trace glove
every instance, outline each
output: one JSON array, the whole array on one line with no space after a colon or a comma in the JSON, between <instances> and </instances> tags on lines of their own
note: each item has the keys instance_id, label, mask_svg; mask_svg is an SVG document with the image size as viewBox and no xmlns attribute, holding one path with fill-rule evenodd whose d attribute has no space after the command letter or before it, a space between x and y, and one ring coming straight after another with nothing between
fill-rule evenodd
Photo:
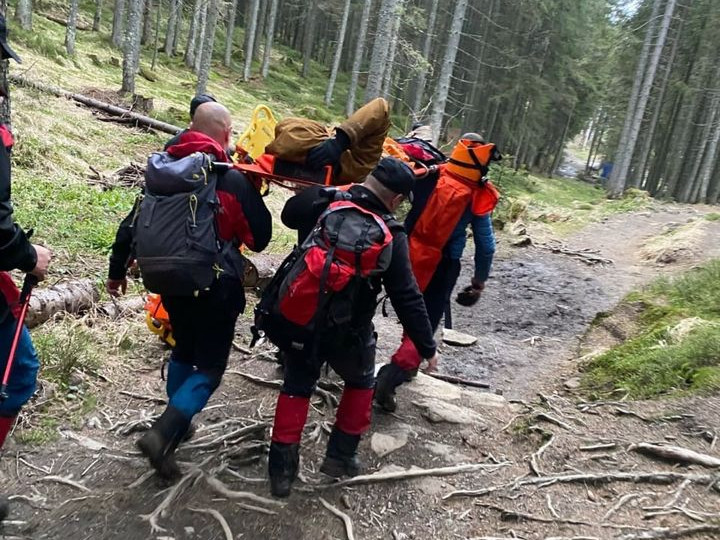
<instances>
[{"instance_id":1,"label":"glove","mask_svg":"<svg viewBox=\"0 0 720 540\"><path fill-rule=\"evenodd\" d=\"M476 304L479 299L484 288L484 283L478 282L473 279L471 285L464 288L456 297L456 302L461 305L466 307L470 307Z\"/></svg>"},{"instance_id":2,"label":"glove","mask_svg":"<svg viewBox=\"0 0 720 540\"><path fill-rule=\"evenodd\" d=\"M343 152L349 148L350 144L350 139L343 131L338 129L335 134L335 136L328 139L311 149L306 156L306 164L313 169L319 169L326 165L338 165Z\"/></svg>"}]
</instances>

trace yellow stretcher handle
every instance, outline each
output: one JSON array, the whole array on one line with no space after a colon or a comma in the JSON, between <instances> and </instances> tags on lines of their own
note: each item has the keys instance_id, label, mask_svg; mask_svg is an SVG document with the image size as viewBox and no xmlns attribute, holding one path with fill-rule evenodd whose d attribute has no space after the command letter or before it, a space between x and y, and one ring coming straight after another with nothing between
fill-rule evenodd
<instances>
[{"instance_id":1,"label":"yellow stretcher handle","mask_svg":"<svg viewBox=\"0 0 720 540\"><path fill-rule=\"evenodd\" d=\"M236 143L236 149L239 147L245 150L250 157L256 159L265 152L265 147L274 140L274 132L277 121L269 107L265 105L258 105L253 111L250 122L247 128L238 139Z\"/></svg>"}]
</instances>

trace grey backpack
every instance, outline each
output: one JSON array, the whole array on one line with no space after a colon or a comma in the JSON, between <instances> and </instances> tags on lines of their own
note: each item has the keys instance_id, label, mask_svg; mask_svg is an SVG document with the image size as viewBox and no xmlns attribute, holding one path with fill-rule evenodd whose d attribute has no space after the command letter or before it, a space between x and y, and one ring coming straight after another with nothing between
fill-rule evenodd
<instances>
[{"instance_id":1,"label":"grey backpack","mask_svg":"<svg viewBox=\"0 0 720 540\"><path fill-rule=\"evenodd\" d=\"M148 160L145 178L145 192L141 200L134 224L135 254L146 288L153 293L178 296L192 295L209 287L220 271L219 260L222 245L216 231L215 217L219 204L216 193L217 174L213 170L213 163L210 156L198 152L177 160L165 152L152 154Z\"/></svg>"}]
</instances>

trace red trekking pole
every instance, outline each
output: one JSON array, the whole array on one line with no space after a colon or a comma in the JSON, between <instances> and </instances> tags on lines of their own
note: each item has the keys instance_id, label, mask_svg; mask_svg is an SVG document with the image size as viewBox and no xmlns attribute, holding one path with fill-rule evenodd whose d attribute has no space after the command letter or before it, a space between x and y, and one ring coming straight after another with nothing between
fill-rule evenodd
<instances>
[{"instance_id":1,"label":"red trekking pole","mask_svg":"<svg viewBox=\"0 0 720 540\"><path fill-rule=\"evenodd\" d=\"M9 379L17 348L22 331L24 322L28 308L32 289L38 284L38 278L34 275L30 274L26 274L22 288L19 301L21 305L21 310L18 318L15 332L0 388L0 404L8 398L7 389Z\"/></svg>"}]
</instances>

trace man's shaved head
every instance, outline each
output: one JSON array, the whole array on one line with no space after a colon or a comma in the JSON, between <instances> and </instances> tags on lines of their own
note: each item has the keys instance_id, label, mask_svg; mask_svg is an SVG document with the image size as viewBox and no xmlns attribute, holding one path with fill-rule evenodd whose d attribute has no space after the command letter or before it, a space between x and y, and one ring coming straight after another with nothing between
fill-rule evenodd
<instances>
[{"instance_id":1,"label":"man's shaved head","mask_svg":"<svg viewBox=\"0 0 720 540\"><path fill-rule=\"evenodd\" d=\"M189 129L206 134L224 147L228 145L231 131L232 131L232 119L229 110L221 104L216 102L208 102L200 105L196 110L191 124Z\"/></svg>"}]
</instances>

